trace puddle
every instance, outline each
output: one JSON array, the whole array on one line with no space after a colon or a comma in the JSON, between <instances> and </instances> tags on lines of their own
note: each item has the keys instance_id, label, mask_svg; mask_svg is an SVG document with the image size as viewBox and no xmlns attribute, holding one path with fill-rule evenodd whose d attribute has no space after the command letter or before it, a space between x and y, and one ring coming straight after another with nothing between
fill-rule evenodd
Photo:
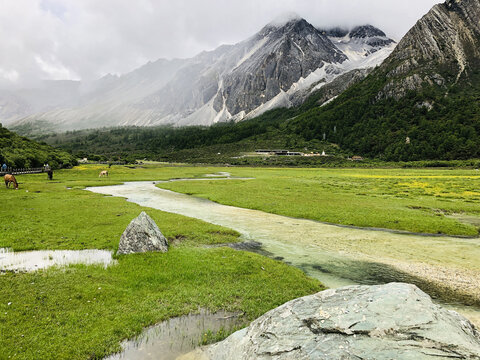
<instances>
[{"instance_id":1,"label":"puddle","mask_svg":"<svg viewBox=\"0 0 480 360\"><path fill-rule=\"evenodd\" d=\"M230 177L217 176L213 174L208 174L204 176L206 177L200 178L182 178L174 179L163 181L156 181L152 183L156 184L167 183L171 182L188 181L213 181L217 180L221 181L230 180L252 180L256 178L237 177L233 177L229 176Z\"/></svg>"},{"instance_id":2,"label":"puddle","mask_svg":"<svg viewBox=\"0 0 480 360\"><path fill-rule=\"evenodd\" d=\"M197 181L228 180L251 180L256 178L244 177L235 177L231 176L231 174L227 172L217 172L219 173L211 174L206 174L199 178L176 178L168 180L156 181L153 182L153 184L157 184L173 182L186 181Z\"/></svg>"},{"instance_id":3,"label":"puddle","mask_svg":"<svg viewBox=\"0 0 480 360\"><path fill-rule=\"evenodd\" d=\"M9 271L18 272L30 272L55 266L65 266L73 264L98 265L103 265L105 268L115 262L112 258L113 252L105 250L68 250L36 251L14 252L4 248L0 248L0 273Z\"/></svg>"},{"instance_id":4,"label":"puddle","mask_svg":"<svg viewBox=\"0 0 480 360\"><path fill-rule=\"evenodd\" d=\"M211 174L207 174L203 176L207 177L231 177L231 174L227 172L217 172L219 173Z\"/></svg>"},{"instance_id":5,"label":"puddle","mask_svg":"<svg viewBox=\"0 0 480 360\"><path fill-rule=\"evenodd\" d=\"M246 325L240 314L223 312L211 313L205 310L201 310L199 314L192 314L171 319L146 329L136 339L124 341L122 345L123 352L105 358L104 360L116 360L120 359L137 360L147 360L151 359L174 360L179 356L193 350L199 346L202 339L208 331L215 333L219 331L225 331L230 332Z\"/></svg>"},{"instance_id":6,"label":"puddle","mask_svg":"<svg viewBox=\"0 0 480 360\"><path fill-rule=\"evenodd\" d=\"M468 299L466 305L472 305L471 298L465 298L466 293L479 299L480 289L477 284L480 273L478 262L480 255L480 240L440 236L406 234L384 231L341 227L309 220L291 218L254 210L222 205L211 201L157 188L152 182L130 182L123 185L92 188L86 189L97 193L122 197L139 205L153 208L194 218L233 229L241 233L245 243L259 242L262 246L260 250L255 246L246 250L254 251L280 259L289 264L302 269L309 275L318 279L328 287L332 288L363 283L378 284L394 281L417 281L417 285L432 296L451 306L474 321L479 318L480 307L456 306Z\"/></svg>"}]
</instances>

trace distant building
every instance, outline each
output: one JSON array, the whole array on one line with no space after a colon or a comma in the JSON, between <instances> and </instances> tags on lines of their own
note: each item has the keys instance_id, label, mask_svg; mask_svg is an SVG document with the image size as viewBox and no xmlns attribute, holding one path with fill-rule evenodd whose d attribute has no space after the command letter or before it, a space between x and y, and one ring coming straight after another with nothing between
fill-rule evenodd
<instances>
[{"instance_id":1,"label":"distant building","mask_svg":"<svg viewBox=\"0 0 480 360\"><path fill-rule=\"evenodd\" d=\"M255 152L258 154L266 154L280 156L303 156L304 154L300 152L294 152L287 150L269 150L264 149L260 150L256 150Z\"/></svg>"},{"instance_id":2,"label":"distant building","mask_svg":"<svg viewBox=\"0 0 480 360\"><path fill-rule=\"evenodd\" d=\"M83 159L78 160L78 162L83 164L88 163L88 159L87 158L83 158Z\"/></svg>"},{"instance_id":3,"label":"distant building","mask_svg":"<svg viewBox=\"0 0 480 360\"><path fill-rule=\"evenodd\" d=\"M303 154L303 156L308 157L318 157L323 156L321 157L326 157L330 156L325 153L325 151L322 151L322 154L318 153L314 153L312 152L307 154Z\"/></svg>"},{"instance_id":4,"label":"distant building","mask_svg":"<svg viewBox=\"0 0 480 360\"><path fill-rule=\"evenodd\" d=\"M363 157L359 156L354 156L350 159L353 161L363 161L364 159Z\"/></svg>"}]
</instances>

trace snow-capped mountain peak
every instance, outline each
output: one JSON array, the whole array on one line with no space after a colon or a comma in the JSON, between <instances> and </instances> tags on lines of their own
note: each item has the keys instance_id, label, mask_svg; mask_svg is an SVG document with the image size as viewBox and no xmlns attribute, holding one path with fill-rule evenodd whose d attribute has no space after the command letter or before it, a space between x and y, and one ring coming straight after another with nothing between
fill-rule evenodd
<instances>
[{"instance_id":1,"label":"snow-capped mountain peak","mask_svg":"<svg viewBox=\"0 0 480 360\"><path fill-rule=\"evenodd\" d=\"M350 32L350 37L353 38L363 38L382 37L386 37L385 33L379 29L371 25L366 24L368 25L358 26L353 28Z\"/></svg>"},{"instance_id":2,"label":"snow-capped mountain peak","mask_svg":"<svg viewBox=\"0 0 480 360\"><path fill-rule=\"evenodd\" d=\"M385 56L377 54L374 58L376 63L371 66L379 65L393 50L396 45L395 41L387 37L385 33L379 29L371 25L364 25L362 26L357 26L350 30L346 30L338 28L326 30L321 30L335 45L340 50L349 58L349 60L356 63L364 61L378 51L385 53Z\"/></svg>"},{"instance_id":3,"label":"snow-capped mountain peak","mask_svg":"<svg viewBox=\"0 0 480 360\"><path fill-rule=\"evenodd\" d=\"M340 29L320 30L295 14L287 14L273 21L247 40L234 45L224 45L212 51L203 52L191 59L177 60L157 60L121 77L108 77L88 86L82 86L83 92L74 98L57 105L53 109L43 113L34 113L21 121L26 122L37 120L52 122L61 130L108 126L136 125L141 126L168 124L180 125L209 124L225 121L237 121L259 115L265 111L280 106L291 107L294 96L297 100L307 97L311 92L331 82L341 75L352 70L377 66L393 49L395 43L386 37L384 33L372 26L362 26L349 30Z\"/></svg>"}]
</instances>

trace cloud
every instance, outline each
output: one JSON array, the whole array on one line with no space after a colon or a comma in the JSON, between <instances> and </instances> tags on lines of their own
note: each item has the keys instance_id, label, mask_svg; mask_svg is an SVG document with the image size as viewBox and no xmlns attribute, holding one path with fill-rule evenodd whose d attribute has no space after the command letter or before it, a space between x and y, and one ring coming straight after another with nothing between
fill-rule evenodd
<instances>
[{"instance_id":1,"label":"cloud","mask_svg":"<svg viewBox=\"0 0 480 360\"><path fill-rule=\"evenodd\" d=\"M23 86L42 79L94 79L108 73L126 73L150 61L160 58L191 57L203 50L210 50L222 44L239 42L252 35L275 18L289 12L295 12L318 27L351 26L370 23L380 28L395 39L400 39L413 24L439 0L230 0L135 0L0 0L0 83L12 81Z\"/></svg>"}]
</instances>

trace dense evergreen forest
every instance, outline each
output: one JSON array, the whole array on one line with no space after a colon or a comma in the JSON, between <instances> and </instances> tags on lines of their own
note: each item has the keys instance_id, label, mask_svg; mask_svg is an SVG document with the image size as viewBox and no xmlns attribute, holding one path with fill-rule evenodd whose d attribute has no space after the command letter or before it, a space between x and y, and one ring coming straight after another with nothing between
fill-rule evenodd
<instances>
[{"instance_id":1,"label":"dense evergreen forest","mask_svg":"<svg viewBox=\"0 0 480 360\"><path fill-rule=\"evenodd\" d=\"M20 136L4 128L0 125L0 164L6 163L8 167L19 168L40 167L48 162L53 168L68 167L75 165L76 163L75 157L63 150L56 149L44 143L42 144Z\"/></svg>"},{"instance_id":2,"label":"dense evergreen forest","mask_svg":"<svg viewBox=\"0 0 480 360\"><path fill-rule=\"evenodd\" d=\"M392 98L380 100L376 97L386 82L386 69L383 73L375 72L364 81L350 88L335 101L323 107L314 107L303 113L287 125L287 129L306 140L319 139L325 134L327 140L334 143L347 150L368 157L392 161L407 161L441 159L447 160L476 158L480 157L480 88L480 77L478 73L470 73L468 79L464 79L447 89L433 85L418 91L409 91L404 98L397 101Z\"/></svg>"},{"instance_id":3,"label":"dense evergreen forest","mask_svg":"<svg viewBox=\"0 0 480 360\"><path fill-rule=\"evenodd\" d=\"M304 148L309 145L313 147L321 147L318 140L306 143L298 135L284 136L285 124L295 110L277 109L255 119L238 123L228 123L218 124L210 127L200 126L177 128L167 126L150 128L140 127L126 127L72 131L60 134L42 135L36 137L38 141L43 141L66 150L80 158L84 157L108 159L114 160L146 158L156 160L165 160L180 161L197 156L201 158L210 158L219 152L226 157L235 156L244 151L253 151L261 147L272 148ZM331 144L324 144L323 148L327 148Z\"/></svg>"}]
</instances>

